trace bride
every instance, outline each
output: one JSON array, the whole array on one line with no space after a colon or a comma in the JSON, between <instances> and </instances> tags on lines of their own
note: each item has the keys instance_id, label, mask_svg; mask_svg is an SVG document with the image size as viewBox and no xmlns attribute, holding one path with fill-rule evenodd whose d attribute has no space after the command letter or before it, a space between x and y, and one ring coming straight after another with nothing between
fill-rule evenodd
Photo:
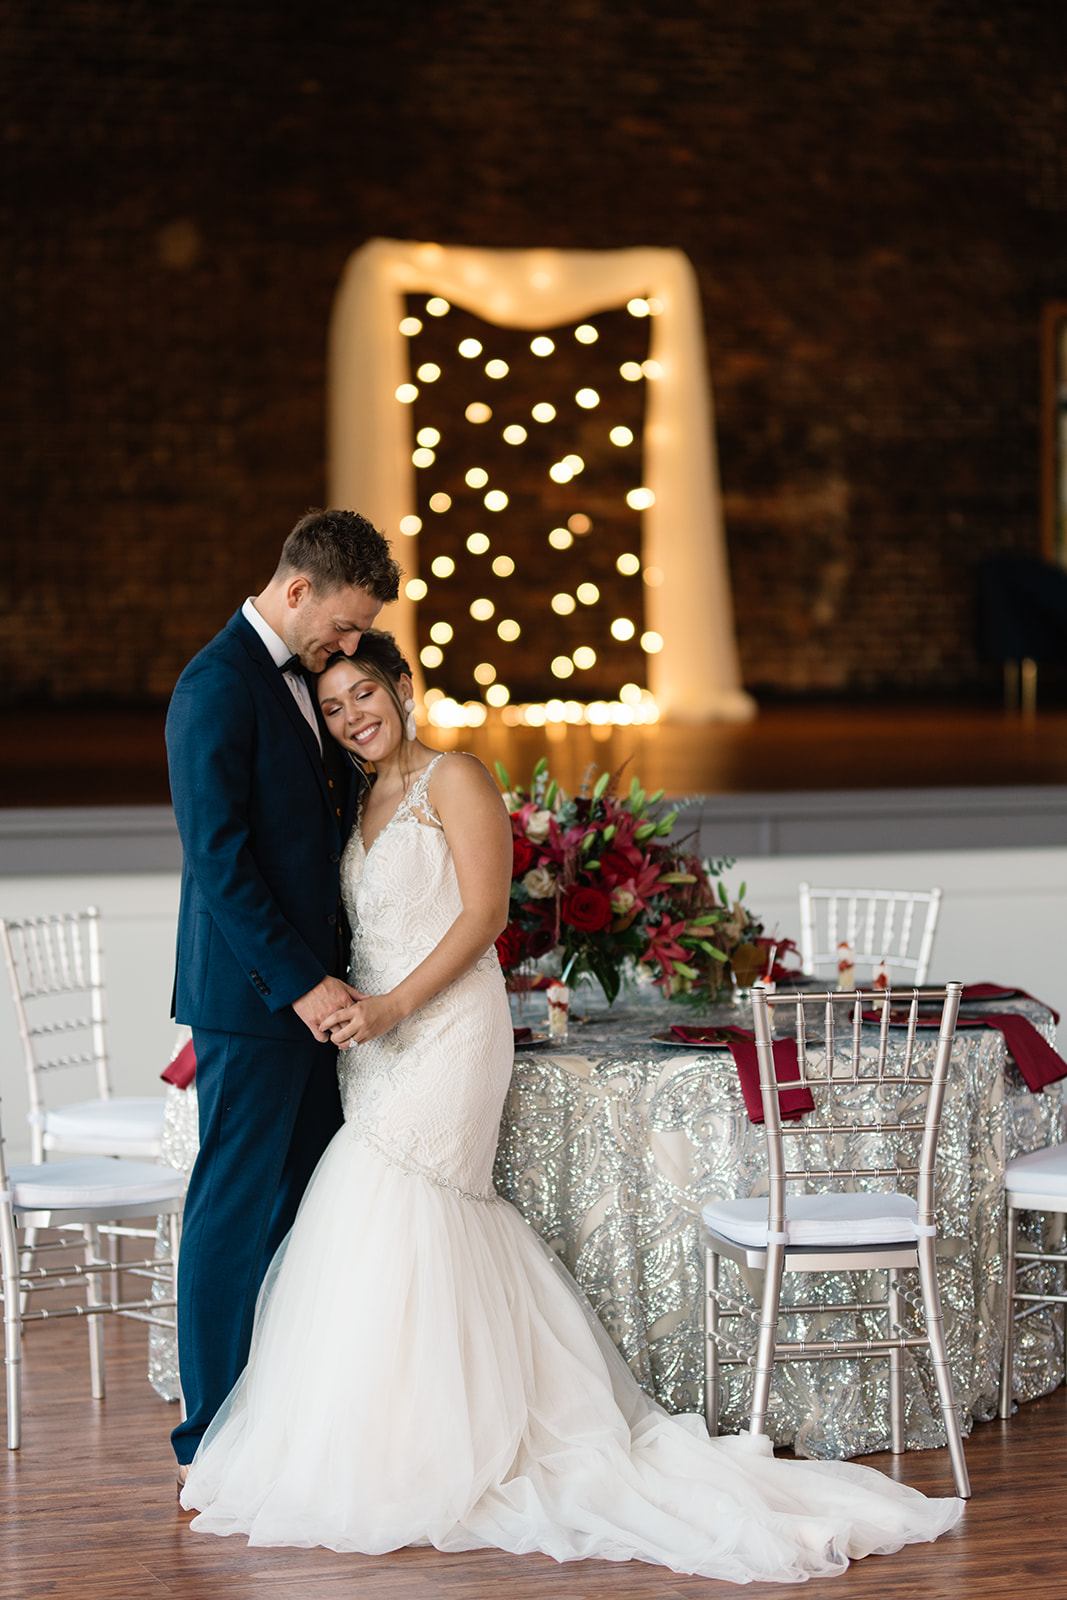
<instances>
[{"instance_id":1,"label":"bride","mask_svg":"<svg viewBox=\"0 0 1067 1600\"><path fill-rule=\"evenodd\" d=\"M354 656L330 663L317 684L323 715L335 739L376 774L344 854L341 881L353 934L350 981L363 998L331 1017L346 1121L319 1163L291 1233L277 1252L261 1291L248 1366L202 1441L181 1496L197 1530L247 1536L250 1543L382 1553L410 1545L545 1553L556 1559L640 1560L729 1582L794 1581L843 1571L849 1559L934 1539L960 1518L959 1500L930 1500L868 1468L837 1462L778 1461L765 1437L708 1438L701 1418L668 1415L643 1393L557 1258L491 1186L494 1147L514 1054L509 1010L493 941L506 923L512 858L510 821L492 778L473 756L434 753L415 737L410 670L388 633L368 632Z\"/></svg>"}]
</instances>

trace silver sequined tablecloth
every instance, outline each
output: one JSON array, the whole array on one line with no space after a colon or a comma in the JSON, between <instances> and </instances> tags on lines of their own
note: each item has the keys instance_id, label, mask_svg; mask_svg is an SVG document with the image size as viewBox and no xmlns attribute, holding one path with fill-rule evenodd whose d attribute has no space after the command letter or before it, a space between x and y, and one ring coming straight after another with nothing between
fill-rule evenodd
<instances>
[{"instance_id":1,"label":"silver sequined tablecloth","mask_svg":"<svg viewBox=\"0 0 1067 1600\"><path fill-rule=\"evenodd\" d=\"M702 1260L698 1234L700 1207L709 1198L759 1193L765 1167L762 1132L749 1123L729 1054L659 1045L651 1037L686 1016L670 1006L645 1003L591 1013L561 1045L516 1052L515 1069L501 1129L495 1184L560 1256L585 1290L641 1385L671 1411L701 1411L703 1403ZM1034 1095L1024 1085L998 1031L970 1028L957 1033L941 1131L941 1233L970 1241L970 1252L941 1264L940 1276L953 1377L965 1424L994 1416L1004 1322L1003 1164L1017 1154L1067 1138L1062 1085ZM888 1449L888 1386L883 1362L784 1363L776 1372L771 1404L776 1441L816 1457L847 1457ZM1034 1398L1063 1381L1063 1344L1047 1313L1024 1322L1015 1366L1020 1399ZM909 1449L943 1444L933 1379L922 1357L909 1358L906 1426ZM196 1154L195 1091L168 1090L164 1161L187 1170ZM726 1368L721 1430L738 1431L747 1426L748 1371ZM153 1329L149 1377L166 1399L178 1395L174 1342ZM1054 1043L1052 1016L1035 1002L997 1002L998 1009L1020 1009ZM842 1278L839 1298L851 1297Z\"/></svg>"}]
</instances>

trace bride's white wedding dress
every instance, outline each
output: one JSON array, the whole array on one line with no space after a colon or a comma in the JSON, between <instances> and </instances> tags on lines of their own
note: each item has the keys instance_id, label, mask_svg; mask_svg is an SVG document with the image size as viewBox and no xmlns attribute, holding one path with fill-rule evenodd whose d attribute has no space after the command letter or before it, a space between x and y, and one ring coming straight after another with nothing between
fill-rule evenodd
<instances>
[{"instance_id":1,"label":"bride's white wedding dress","mask_svg":"<svg viewBox=\"0 0 1067 1600\"><path fill-rule=\"evenodd\" d=\"M201 1444L181 1499L201 1511L191 1527L221 1534L242 1533L255 1545L303 1545L374 1554L423 1543L451 1552L486 1547L572 1559L640 1560L732 1582L797 1580L843 1571L849 1559L935 1538L959 1519L959 1500L930 1500L874 1471L848 1464L777 1461L765 1439L709 1439L700 1417L670 1417L642 1393L568 1273L512 1207L495 1196L490 1179L499 1122L512 1064L511 1022L497 957L491 949L470 972L385 1036L339 1055L346 1123L323 1155L290 1235L275 1257L261 1293L249 1365ZM353 933L352 981L367 992L388 991L430 952L461 910L448 844L425 798L432 762L368 852L356 827L345 853L341 878Z\"/></svg>"}]
</instances>

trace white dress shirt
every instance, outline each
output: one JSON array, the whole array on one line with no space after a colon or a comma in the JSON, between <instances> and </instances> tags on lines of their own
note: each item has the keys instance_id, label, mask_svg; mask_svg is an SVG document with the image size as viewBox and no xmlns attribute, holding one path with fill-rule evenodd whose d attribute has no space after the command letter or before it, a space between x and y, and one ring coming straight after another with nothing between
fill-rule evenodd
<instances>
[{"instance_id":1,"label":"white dress shirt","mask_svg":"<svg viewBox=\"0 0 1067 1600\"><path fill-rule=\"evenodd\" d=\"M253 598L249 596L242 608L242 614L260 637L280 671L293 653L256 609ZM309 686L303 676L298 673L287 672L282 675L302 714L314 733L320 752L322 751L322 741L312 702Z\"/></svg>"}]
</instances>

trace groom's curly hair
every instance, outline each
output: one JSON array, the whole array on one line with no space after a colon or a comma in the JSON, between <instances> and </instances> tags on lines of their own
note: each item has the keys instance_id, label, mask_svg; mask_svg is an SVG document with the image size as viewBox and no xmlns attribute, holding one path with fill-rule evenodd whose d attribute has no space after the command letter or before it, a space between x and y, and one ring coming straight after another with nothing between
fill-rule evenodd
<instances>
[{"instance_id":1,"label":"groom's curly hair","mask_svg":"<svg viewBox=\"0 0 1067 1600\"><path fill-rule=\"evenodd\" d=\"M397 600L401 569L391 555L388 541L366 518L349 509L309 510L298 522L285 540L275 577L286 577L295 572L308 577L315 594L329 595L344 587L355 586L365 590L383 604Z\"/></svg>"}]
</instances>

